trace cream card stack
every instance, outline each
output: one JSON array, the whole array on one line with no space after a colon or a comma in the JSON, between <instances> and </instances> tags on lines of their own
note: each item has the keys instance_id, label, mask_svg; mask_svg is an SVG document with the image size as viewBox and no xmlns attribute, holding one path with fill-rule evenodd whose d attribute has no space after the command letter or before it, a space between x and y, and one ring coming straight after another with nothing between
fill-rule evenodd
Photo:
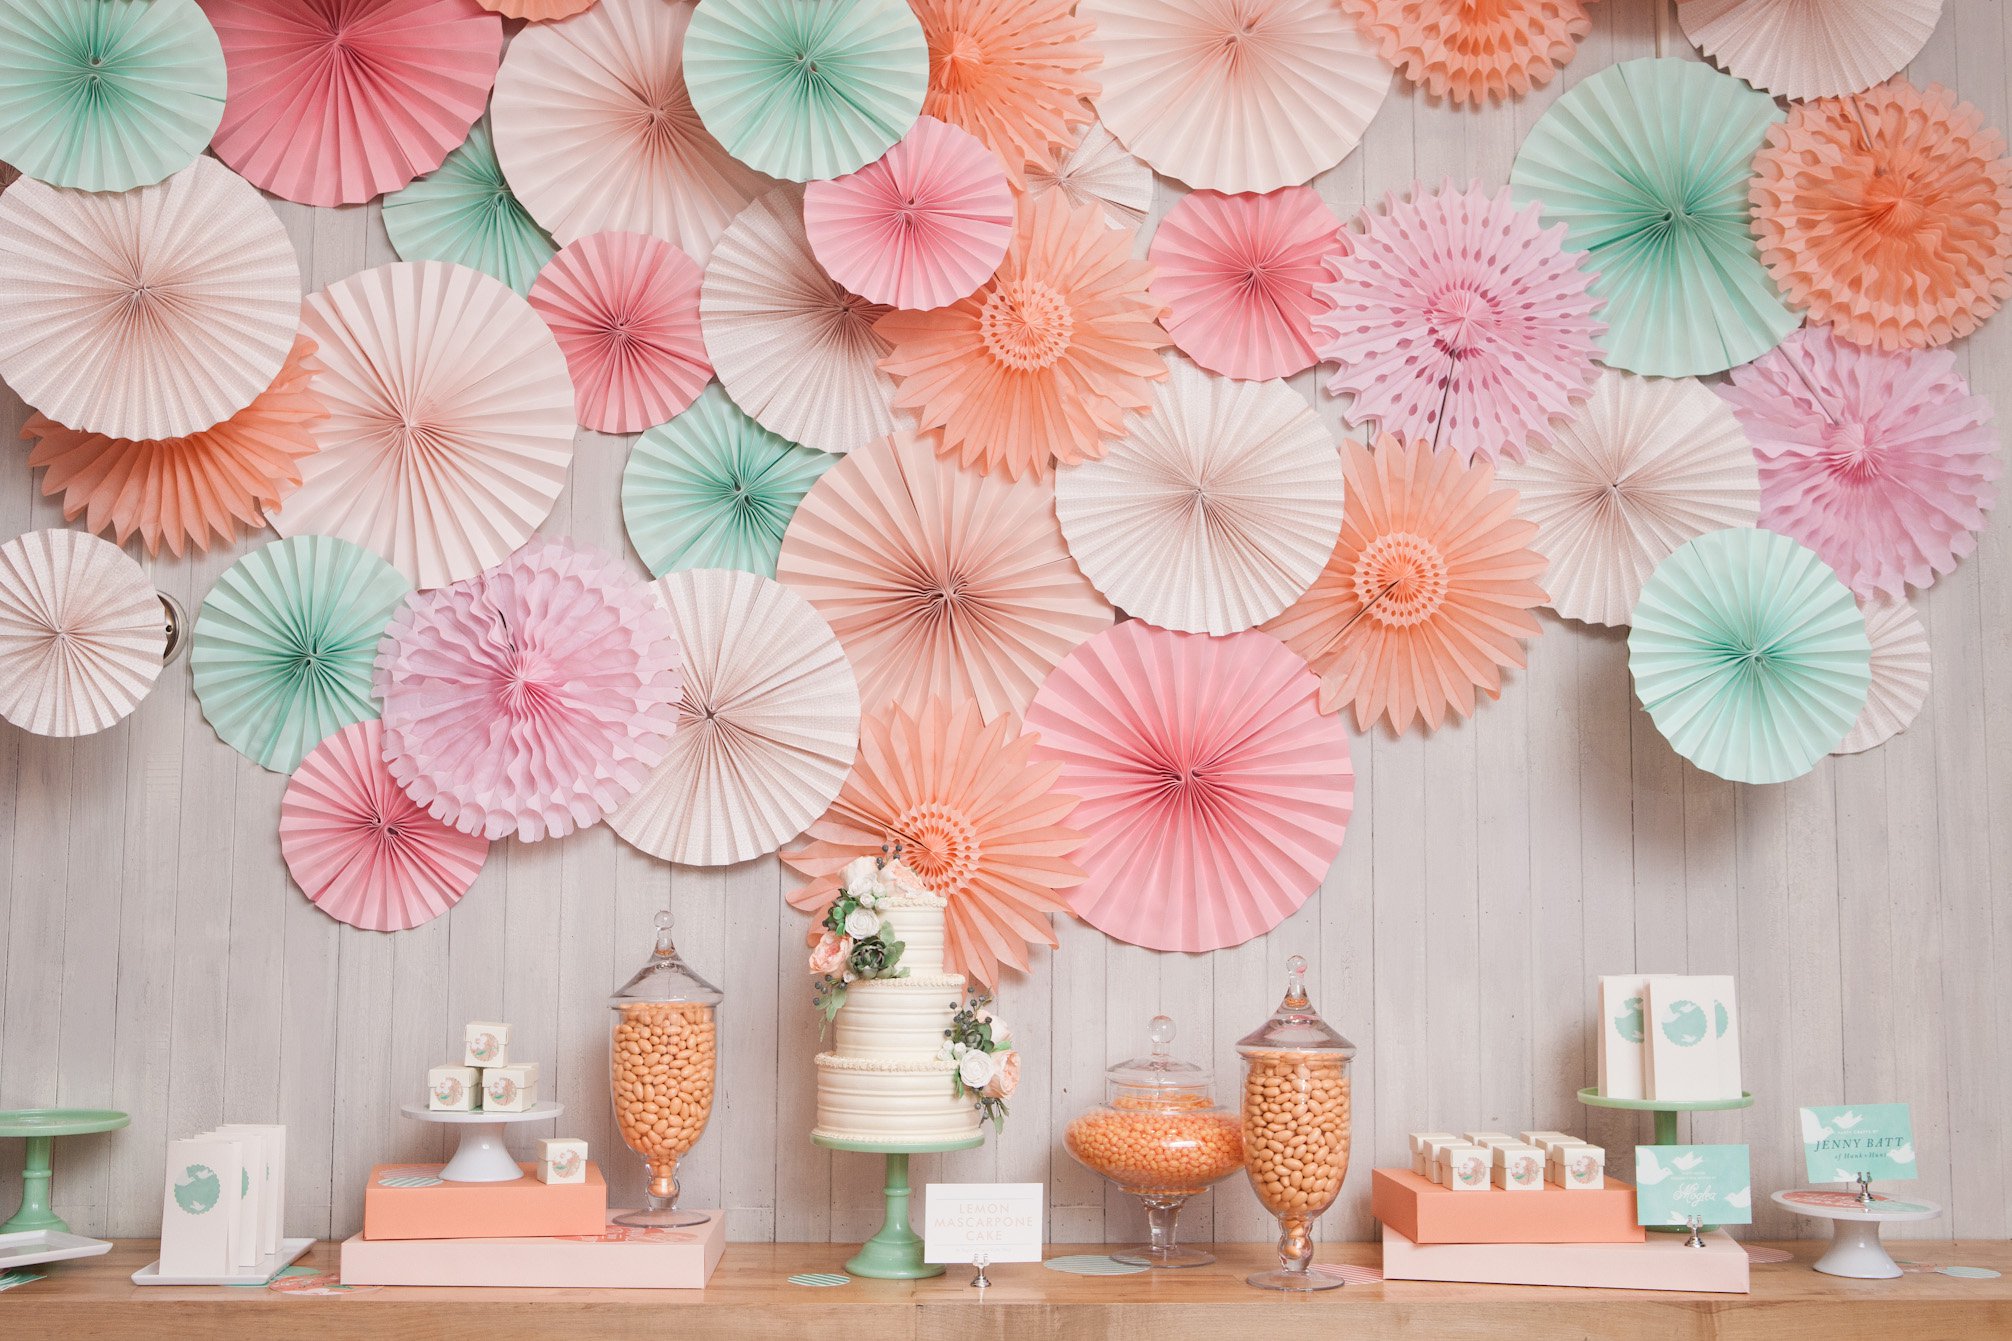
<instances>
[{"instance_id":1,"label":"cream card stack","mask_svg":"<svg viewBox=\"0 0 2012 1341\"><path fill-rule=\"evenodd\" d=\"M1678 1103L1736 1099L1742 1092L1734 980L1728 975L1606 975L1599 979L1601 1017L1598 1030L1599 1092L1609 1098Z\"/></svg>"},{"instance_id":2,"label":"cream card stack","mask_svg":"<svg viewBox=\"0 0 2012 1341\"><path fill-rule=\"evenodd\" d=\"M159 1273L169 1277L219 1277L254 1267L280 1249L285 1213L285 1128L277 1124L229 1124L198 1136L169 1142L166 1155Z\"/></svg>"}]
</instances>

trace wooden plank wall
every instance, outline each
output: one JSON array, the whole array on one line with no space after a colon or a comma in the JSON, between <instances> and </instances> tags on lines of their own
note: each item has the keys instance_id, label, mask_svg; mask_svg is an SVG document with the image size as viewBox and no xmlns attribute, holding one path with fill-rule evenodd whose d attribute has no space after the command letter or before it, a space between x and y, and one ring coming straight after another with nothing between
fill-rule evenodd
<instances>
[{"instance_id":1,"label":"wooden plank wall","mask_svg":"<svg viewBox=\"0 0 2012 1341\"><path fill-rule=\"evenodd\" d=\"M1641 1128L1581 1112L1571 1094L1593 1078L1592 978L1602 971L1737 972L1753 1111L1698 1120L1696 1139L1751 1141L1760 1190L1798 1181L1797 1103L1902 1099L1914 1104L1924 1194L1950 1207L1925 1233L1995 1238L2012 1231L2000 1119L2012 1104L2012 821L2012 527L2001 517L1973 556L1922 600L1937 657L1931 703L1907 735L1784 787L1736 788L1677 761L1632 700L1622 637L1549 620L1526 671L1472 721L1427 739L1357 738L1357 814L1343 854L1316 897L1265 940L1205 957L1155 956L1073 924L1002 1001L1027 1048L1024 1086L1005 1135L977 1152L922 1160L917 1180L1045 1179L1056 1241L1134 1238L1140 1217L1060 1150L1062 1126L1101 1094L1104 1065L1140 1051L1156 1009L1178 1016L1182 1050L1212 1057L1227 1093L1235 1083L1234 1040L1270 1012L1289 953L1311 958L1317 1004L1357 1043L1357 1166L1325 1235L1368 1237L1367 1167L1404 1159L1404 1132L1429 1127L1567 1127L1619 1148ZM676 870L630 851L602 827L552 844L499 844L474 891L452 915L395 938L356 932L325 918L291 888L276 851L275 818L283 783L217 742L190 692L184 660L126 725L83 741L50 741L0 729L0 1105L111 1105L134 1115L130 1131L60 1144L56 1208L84 1233L143 1236L157 1229L163 1141L220 1121L279 1120L290 1125L291 1234L342 1235L356 1228L369 1164L438 1155L441 1136L397 1115L470 1018L505 1018L569 1111L553 1131L587 1137L620 1191L639 1189L638 1167L614 1136L606 1094L604 997L647 951L652 913L670 902L687 956L727 990L721 1108L686 1170L690 1203L728 1206L737 1239L857 1239L878 1217L874 1162L809 1146L816 1030L800 968L802 918L782 904L785 876L771 858L721 872ZM1557 90L1481 113L1459 112L1399 87L1358 151L1317 185L1343 216L1416 180L1504 182L1516 147ZM1913 77L1947 83L2007 125L2007 20L1996 0L1952 0ZM317 211L280 203L312 286L393 259L375 207ZM626 443L583 433L571 485L547 528L626 552L617 500ZM1622 58L1692 52L1659 0L1608 0L1563 85ZM1267 1238L1267 1220L1238 1179L1186 1212L1191 1237ZM1976 387L2012 411L2012 318L2000 316L1961 352ZM0 475L0 534L62 523L19 464ZM234 552L151 564L158 583L193 611ZM12 1202L16 1150L0 1148L0 1202ZM1810 1231L1764 1208L1757 1233ZM0 427L10 442L25 410L5 397Z\"/></svg>"}]
</instances>

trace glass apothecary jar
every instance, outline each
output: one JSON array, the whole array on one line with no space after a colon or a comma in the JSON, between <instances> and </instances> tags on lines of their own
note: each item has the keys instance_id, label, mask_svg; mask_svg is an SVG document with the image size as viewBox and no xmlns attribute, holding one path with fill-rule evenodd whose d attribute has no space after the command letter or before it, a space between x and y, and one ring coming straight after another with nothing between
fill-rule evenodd
<instances>
[{"instance_id":1,"label":"glass apothecary jar","mask_svg":"<svg viewBox=\"0 0 2012 1341\"><path fill-rule=\"evenodd\" d=\"M644 1208L616 1217L617 1223L651 1227L682 1227L704 1223L708 1216L678 1209L677 1162L696 1144L710 1117L716 1092L717 1010L724 994L690 969L679 956L672 941L670 912L656 914L656 943L649 959L612 998L611 1079L615 1119L626 1144L644 1160L647 1183Z\"/></svg>"}]
</instances>

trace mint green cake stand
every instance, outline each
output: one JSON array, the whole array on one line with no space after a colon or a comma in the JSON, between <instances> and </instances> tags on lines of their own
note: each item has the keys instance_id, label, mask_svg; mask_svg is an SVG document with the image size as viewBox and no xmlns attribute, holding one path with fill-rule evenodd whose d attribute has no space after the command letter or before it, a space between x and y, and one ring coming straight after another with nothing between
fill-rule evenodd
<instances>
[{"instance_id":1,"label":"mint green cake stand","mask_svg":"<svg viewBox=\"0 0 2012 1341\"><path fill-rule=\"evenodd\" d=\"M943 1153L975 1148L983 1143L983 1134L958 1141L908 1145L895 1149L883 1143L841 1140L812 1135L813 1144L834 1150L885 1155L884 1220L880 1229L845 1266L855 1276L884 1279L921 1279L944 1274L944 1265L923 1262L923 1239L912 1231L909 1216L910 1186L907 1162L912 1154Z\"/></svg>"},{"instance_id":2,"label":"mint green cake stand","mask_svg":"<svg viewBox=\"0 0 2012 1341\"><path fill-rule=\"evenodd\" d=\"M1754 1099L1750 1091L1735 1099L1686 1101L1615 1098L1601 1095L1596 1086L1578 1090L1578 1100L1586 1106L1618 1110L1647 1111L1654 1115L1654 1145L1678 1145L1677 1120L1679 1113L1690 1112L1738 1110L1752 1106ZM1686 1226L1646 1226L1652 1232L1688 1233ZM1704 1226L1712 1230L1718 1226Z\"/></svg>"},{"instance_id":3,"label":"mint green cake stand","mask_svg":"<svg viewBox=\"0 0 2012 1341\"><path fill-rule=\"evenodd\" d=\"M26 1148L20 1207L0 1228L0 1233L45 1230L68 1233L69 1225L51 1212L52 1150L54 1137L99 1133L125 1128L129 1123L128 1114L111 1110L50 1108L0 1111L0 1138L25 1138Z\"/></svg>"}]
</instances>

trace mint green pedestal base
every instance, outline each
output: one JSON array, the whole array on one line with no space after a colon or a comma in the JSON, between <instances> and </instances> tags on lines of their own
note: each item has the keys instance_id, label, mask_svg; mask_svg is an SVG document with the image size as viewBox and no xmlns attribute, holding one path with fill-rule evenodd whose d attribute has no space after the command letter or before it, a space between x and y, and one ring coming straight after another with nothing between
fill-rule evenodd
<instances>
[{"instance_id":1,"label":"mint green pedestal base","mask_svg":"<svg viewBox=\"0 0 2012 1341\"><path fill-rule=\"evenodd\" d=\"M885 1156L884 1219L880 1229L846 1264L847 1271L856 1276L879 1279L922 1279L944 1274L944 1266L923 1262L924 1241L910 1226L909 1206L911 1191L908 1166L910 1154L947 1152L972 1148L982 1144L982 1135L963 1141L914 1146L897 1150L878 1144L812 1137L814 1143L828 1149L881 1154Z\"/></svg>"},{"instance_id":2,"label":"mint green pedestal base","mask_svg":"<svg viewBox=\"0 0 2012 1341\"><path fill-rule=\"evenodd\" d=\"M15 1214L0 1226L0 1233L44 1230L67 1233L69 1226L51 1211L53 1139L58 1136L88 1134L119 1129L128 1125L128 1115L110 1110L61 1109L32 1109L0 1112L0 1138L24 1137L26 1148L22 1177L21 1203Z\"/></svg>"}]
</instances>

